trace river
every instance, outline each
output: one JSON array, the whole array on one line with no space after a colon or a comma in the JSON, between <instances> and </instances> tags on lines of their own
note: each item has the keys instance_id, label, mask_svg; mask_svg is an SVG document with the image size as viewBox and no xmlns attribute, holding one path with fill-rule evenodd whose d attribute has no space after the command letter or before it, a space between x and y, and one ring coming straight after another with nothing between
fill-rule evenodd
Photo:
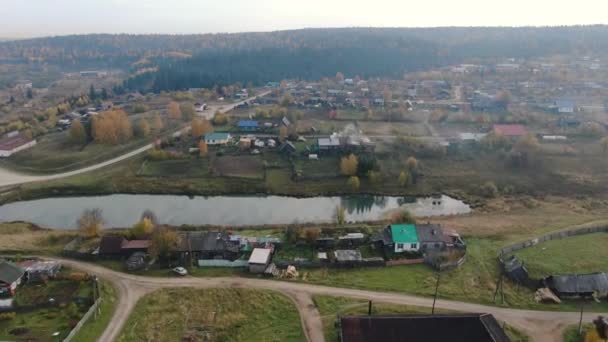
<instances>
[{"instance_id":1,"label":"river","mask_svg":"<svg viewBox=\"0 0 608 342\"><path fill-rule=\"evenodd\" d=\"M319 223L332 221L338 205L342 205L346 211L346 221L357 222L379 220L387 217L391 211L401 207L406 209L416 216L432 216L465 214L470 212L471 208L463 202L444 195L439 197L411 198L384 196L364 196L299 198L282 196L197 196L193 197L169 195L139 195L118 194L105 196L49 198L29 201L15 202L0 206L0 222L27 221L43 227L71 229L75 228L76 220L85 209L98 208L102 210L106 227L129 227L139 220L142 213L147 209L153 211L161 223L178 226L184 224L195 225L243 226L303 223Z\"/></svg>"}]
</instances>

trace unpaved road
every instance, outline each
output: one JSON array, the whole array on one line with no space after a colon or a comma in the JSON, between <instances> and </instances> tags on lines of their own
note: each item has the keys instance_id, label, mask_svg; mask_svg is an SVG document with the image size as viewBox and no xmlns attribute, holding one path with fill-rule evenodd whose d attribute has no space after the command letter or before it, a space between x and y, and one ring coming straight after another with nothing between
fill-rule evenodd
<instances>
[{"instance_id":1,"label":"unpaved road","mask_svg":"<svg viewBox=\"0 0 608 342\"><path fill-rule=\"evenodd\" d=\"M17 185L26 183L53 180L72 176L99 169L116 163L125 160L142 153L143 153L155 146L153 144L149 144L119 156L90 166L67 172L45 175L31 175L23 174L10 170L0 168L0 187ZM266 95L270 93L270 91L265 91L255 96L232 104L212 106L200 115L210 120L216 111L220 111L222 113L228 112L244 102L253 100Z\"/></svg>"},{"instance_id":2,"label":"unpaved road","mask_svg":"<svg viewBox=\"0 0 608 342\"><path fill-rule=\"evenodd\" d=\"M293 282L231 277L205 278L190 277L180 278L162 278L137 276L114 271L97 265L72 260L56 259L71 267L84 270L112 282L118 290L118 301L116 313L101 337L99 341L114 341L119 334L131 311L142 296L155 290L163 288L188 287L199 288L248 288L278 291L290 297L296 305L301 316L303 329L308 340L312 342L324 342L321 318L312 301L312 295L323 295L338 296L369 300L374 302L432 307L432 299L396 293L338 288ZM535 341L562 341L562 334L565 327L578 323L579 312L556 312L510 309L441 299L436 302L436 308L456 311L480 313L491 313L497 318L526 333ZM585 313L584 320L589 321L597 317L598 313Z\"/></svg>"}]
</instances>

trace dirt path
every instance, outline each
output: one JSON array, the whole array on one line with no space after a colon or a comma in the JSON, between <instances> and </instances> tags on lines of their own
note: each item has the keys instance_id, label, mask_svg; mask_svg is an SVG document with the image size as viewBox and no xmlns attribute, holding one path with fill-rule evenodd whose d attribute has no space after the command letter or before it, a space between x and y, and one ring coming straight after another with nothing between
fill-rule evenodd
<instances>
[{"instance_id":1,"label":"dirt path","mask_svg":"<svg viewBox=\"0 0 608 342\"><path fill-rule=\"evenodd\" d=\"M149 144L119 156L90 166L67 172L45 175L29 175L2 168L0 168L0 187L9 186L13 186L26 183L53 180L72 176L92 171L114 164L145 152L155 146L153 144ZM203 114L208 118L212 118L216 110L224 113L247 101L253 100L258 97L267 95L271 91L265 91L258 95L236 103L219 106L220 105L211 107Z\"/></svg>"},{"instance_id":2,"label":"dirt path","mask_svg":"<svg viewBox=\"0 0 608 342\"><path fill-rule=\"evenodd\" d=\"M56 259L71 267L81 269L99 276L115 284L119 295L116 313L99 341L112 341L116 339L134 306L142 296L154 290L168 287L219 288L247 288L273 290L281 292L292 298L300 313L304 332L310 342L324 342L321 318L311 299L313 295L323 295L338 296L369 300L376 302L427 307L432 307L432 299L397 293L338 288L293 282L233 277L203 278L192 277L180 278L162 278L137 276L114 271L97 265L72 260ZM436 302L436 307L448 310L481 313L491 313L497 318L526 333L536 342L560 341L565 327L578 323L579 312L560 312L511 309L441 299ZM584 319L589 321L596 317L599 313L586 313Z\"/></svg>"}]
</instances>

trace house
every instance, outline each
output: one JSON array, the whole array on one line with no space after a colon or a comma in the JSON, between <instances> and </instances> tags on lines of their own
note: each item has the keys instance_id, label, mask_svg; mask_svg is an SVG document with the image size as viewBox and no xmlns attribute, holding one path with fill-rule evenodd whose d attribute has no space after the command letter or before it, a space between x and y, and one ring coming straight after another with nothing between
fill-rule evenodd
<instances>
[{"instance_id":1,"label":"house","mask_svg":"<svg viewBox=\"0 0 608 342\"><path fill-rule=\"evenodd\" d=\"M575 108L575 106L574 101L561 99L562 100L556 100L554 103L555 109L556 109L558 113L573 113Z\"/></svg>"},{"instance_id":2,"label":"house","mask_svg":"<svg viewBox=\"0 0 608 342\"><path fill-rule=\"evenodd\" d=\"M25 279L27 283L41 282L48 279L54 279L61 270L62 268L62 264L56 261L48 261L29 260L17 264L24 270L25 274Z\"/></svg>"},{"instance_id":3,"label":"house","mask_svg":"<svg viewBox=\"0 0 608 342\"><path fill-rule=\"evenodd\" d=\"M271 259L272 249L258 248L254 248L249 259L248 263L249 267L249 271L252 273L264 273Z\"/></svg>"},{"instance_id":4,"label":"house","mask_svg":"<svg viewBox=\"0 0 608 342\"><path fill-rule=\"evenodd\" d=\"M0 157L9 157L14 154L18 152L34 146L37 144L36 140L28 138L22 135L17 132L12 132L7 134L5 138L0 139Z\"/></svg>"},{"instance_id":5,"label":"house","mask_svg":"<svg viewBox=\"0 0 608 342\"><path fill-rule=\"evenodd\" d=\"M450 241L449 237L444 234L442 229L440 225L436 224L417 224L415 227L418 240L419 244L420 251L426 252L427 251L435 251L444 250L446 246Z\"/></svg>"},{"instance_id":6,"label":"house","mask_svg":"<svg viewBox=\"0 0 608 342\"><path fill-rule=\"evenodd\" d=\"M228 133L209 133L204 136L204 138L205 142L209 145L225 145L229 143L231 139L231 135Z\"/></svg>"},{"instance_id":7,"label":"house","mask_svg":"<svg viewBox=\"0 0 608 342\"><path fill-rule=\"evenodd\" d=\"M237 128L242 131L256 131L259 129L259 125L258 121L252 120L239 120L237 124Z\"/></svg>"},{"instance_id":8,"label":"house","mask_svg":"<svg viewBox=\"0 0 608 342\"><path fill-rule=\"evenodd\" d=\"M179 235L177 247L173 250L178 256L181 261L185 264L190 264L193 260L206 259L222 259L233 260L238 257L239 249L239 242L230 241L229 235L225 232L187 232Z\"/></svg>"},{"instance_id":9,"label":"house","mask_svg":"<svg viewBox=\"0 0 608 342\"><path fill-rule=\"evenodd\" d=\"M605 297L608 292L608 273L592 273L590 274L553 275L542 280L543 284L550 289L561 298L592 297L594 293L601 294Z\"/></svg>"},{"instance_id":10,"label":"house","mask_svg":"<svg viewBox=\"0 0 608 342\"><path fill-rule=\"evenodd\" d=\"M319 138L317 141L318 150L321 152L321 151L325 151L327 152L332 151L336 151L342 149L342 145L338 136L337 135L333 135L328 138Z\"/></svg>"},{"instance_id":11,"label":"house","mask_svg":"<svg viewBox=\"0 0 608 342\"><path fill-rule=\"evenodd\" d=\"M126 240L122 235L104 235L101 239L99 249L99 255L103 257L121 257L123 252L122 248L123 244Z\"/></svg>"},{"instance_id":12,"label":"house","mask_svg":"<svg viewBox=\"0 0 608 342\"><path fill-rule=\"evenodd\" d=\"M494 125L493 131L495 134L504 136L508 138L516 138L521 137L529 133L528 132L525 126L517 124L506 124L502 125Z\"/></svg>"},{"instance_id":13,"label":"house","mask_svg":"<svg viewBox=\"0 0 608 342\"><path fill-rule=\"evenodd\" d=\"M295 146L292 142L286 140L279 148L279 152L290 154L295 154L297 150Z\"/></svg>"},{"instance_id":14,"label":"house","mask_svg":"<svg viewBox=\"0 0 608 342\"><path fill-rule=\"evenodd\" d=\"M394 246L394 253L409 252L417 252L420 250L420 246L416 229L416 226L413 224L394 224L390 226L390 232L391 236Z\"/></svg>"},{"instance_id":15,"label":"house","mask_svg":"<svg viewBox=\"0 0 608 342\"><path fill-rule=\"evenodd\" d=\"M456 342L510 342L509 338L494 317L490 314L437 314L433 315L387 315L365 316L341 316L339 322L339 341L344 342L370 342L374 341L393 342L410 341L441 342L445 341Z\"/></svg>"},{"instance_id":16,"label":"house","mask_svg":"<svg viewBox=\"0 0 608 342\"><path fill-rule=\"evenodd\" d=\"M121 245L121 253L125 255L130 255L136 252L140 252L147 253L151 245L151 240L123 240L123 241Z\"/></svg>"},{"instance_id":17,"label":"house","mask_svg":"<svg viewBox=\"0 0 608 342\"><path fill-rule=\"evenodd\" d=\"M23 278L25 274L24 270L13 263L3 260L0 263L0 295L4 296L8 295L12 296L15 294L16 288L20 285Z\"/></svg>"}]
</instances>

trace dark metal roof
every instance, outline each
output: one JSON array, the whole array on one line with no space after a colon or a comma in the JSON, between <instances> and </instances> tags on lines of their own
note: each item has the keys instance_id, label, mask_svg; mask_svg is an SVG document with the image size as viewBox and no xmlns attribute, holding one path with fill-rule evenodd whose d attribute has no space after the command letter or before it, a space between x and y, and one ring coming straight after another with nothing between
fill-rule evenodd
<instances>
[{"instance_id":1,"label":"dark metal roof","mask_svg":"<svg viewBox=\"0 0 608 342\"><path fill-rule=\"evenodd\" d=\"M346 316L340 318L340 341L345 342L370 342L374 341L391 342L443 342L447 341L454 342L506 342L510 341L494 317L489 314L447 314L445 315L397 315L375 316Z\"/></svg>"},{"instance_id":2,"label":"dark metal roof","mask_svg":"<svg viewBox=\"0 0 608 342\"><path fill-rule=\"evenodd\" d=\"M198 252L218 252L229 251L238 252L238 247L229 242L229 235L225 232L189 232L182 235L180 239L180 242L177 247L177 251L185 252L189 251Z\"/></svg>"},{"instance_id":3,"label":"dark metal roof","mask_svg":"<svg viewBox=\"0 0 608 342\"><path fill-rule=\"evenodd\" d=\"M418 237L419 242L444 242L443 234L443 230L439 224L417 224L416 229Z\"/></svg>"},{"instance_id":4,"label":"dark metal roof","mask_svg":"<svg viewBox=\"0 0 608 342\"><path fill-rule=\"evenodd\" d=\"M10 262L2 260L0 263L0 283L11 284L16 281L24 275L24 270L16 265Z\"/></svg>"},{"instance_id":5,"label":"dark metal roof","mask_svg":"<svg viewBox=\"0 0 608 342\"><path fill-rule=\"evenodd\" d=\"M605 273L592 273L590 274L584 274L580 275L576 274L570 275L555 275L545 278L545 281L548 287L560 294L572 295L599 292L608 292L608 275Z\"/></svg>"},{"instance_id":6,"label":"dark metal roof","mask_svg":"<svg viewBox=\"0 0 608 342\"><path fill-rule=\"evenodd\" d=\"M123 241L125 240L123 236L119 235L107 235L103 236L100 242L100 246L99 253L103 255L104 254L120 254L121 252Z\"/></svg>"}]
</instances>

